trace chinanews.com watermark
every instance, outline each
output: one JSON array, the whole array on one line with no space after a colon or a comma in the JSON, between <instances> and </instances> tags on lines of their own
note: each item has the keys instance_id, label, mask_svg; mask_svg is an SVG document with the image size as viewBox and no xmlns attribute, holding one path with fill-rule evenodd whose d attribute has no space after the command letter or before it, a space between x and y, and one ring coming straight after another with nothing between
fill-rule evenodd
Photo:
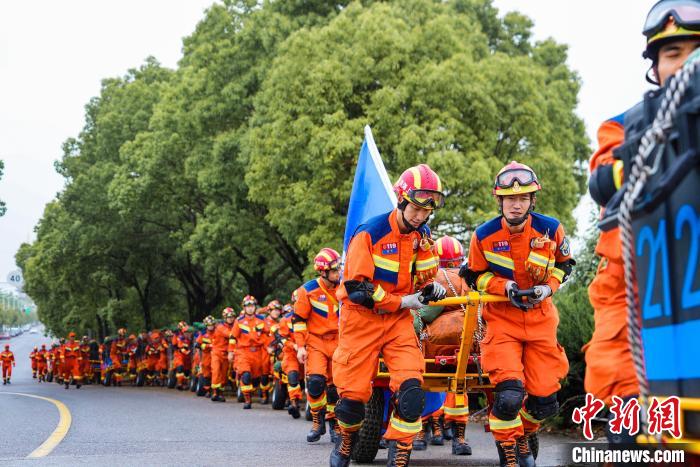
<instances>
[{"instance_id":1,"label":"chinanews.com watermark","mask_svg":"<svg viewBox=\"0 0 700 467\"><path fill-rule=\"evenodd\" d=\"M603 401L595 398L592 394L586 394L585 404L572 412L573 423L581 424L583 436L588 442L570 444L567 446L569 463L573 465L597 465L606 464L651 465L655 464L664 465L672 464L681 465L685 464L686 454L682 444L673 444L674 449L667 449L654 444L623 444L613 446L603 442L593 442L594 436L592 421L605 406ZM653 397L646 409L646 433L652 437L664 436L678 440L681 436L680 398L673 396L664 399ZM633 439L636 435L641 434L640 418L642 407L638 399L632 398L626 400L613 395L608 424L608 431L615 435L625 434Z\"/></svg>"},{"instance_id":2,"label":"chinanews.com watermark","mask_svg":"<svg viewBox=\"0 0 700 467\"><path fill-rule=\"evenodd\" d=\"M586 444L568 444L568 465L575 465L629 464L650 465L657 464L661 465L676 464L680 465L685 464L686 452L681 449L675 449L671 450L663 449L644 448L637 446L629 446L625 448L621 446L614 449L608 447L607 443L590 443Z\"/></svg>"}]
</instances>

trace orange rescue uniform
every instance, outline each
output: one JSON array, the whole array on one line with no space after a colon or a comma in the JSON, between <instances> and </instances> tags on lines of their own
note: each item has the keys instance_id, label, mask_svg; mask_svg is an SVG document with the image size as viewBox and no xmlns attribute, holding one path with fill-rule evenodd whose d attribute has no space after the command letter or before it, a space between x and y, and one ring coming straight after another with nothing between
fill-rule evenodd
<instances>
[{"instance_id":1,"label":"orange rescue uniform","mask_svg":"<svg viewBox=\"0 0 700 467\"><path fill-rule=\"evenodd\" d=\"M427 227L405 234L400 232L398 225L398 208L390 212L374 217L358 227L349 244L343 275L344 280L369 281L374 285L374 306L372 310L350 301L344 283L338 288L337 297L342 303L340 314L338 346L333 356L333 380L337 387L342 403L344 398L365 403L369 400L372 390L371 382L377 371L380 352L390 372L390 389L396 393L404 381L415 378L421 384L425 366L413 325L413 318L409 309L401 309L401 297L415 292L414 278L417 274L423 277L433 277L438 267L438 259L434 256L428 241L430 233ZM421 421L406 422L394 410L384 437L388 440L399 440L409 443L421 429ZM336 413L341 429L348 431L358 431L362 423L350 423Z\"/></svg>"},{"instance_id":2,"label":"orange rescue uniform","mask_svg":"<svg viewBox=\"0 0 700 467\"><path fill-rule=\"evenodd\" d=\"M234 324L228 324L224 322L217 325L214 331L212 339L211 365L212 369L212 389L217 390L221 390L225 386L228 375L230 365L228 359L228 352L234 352L236 345L236 341L233 335Z\"/></svg>"},{"instance_id":3,"label":"orange rescue uniform","mask_svg":"<svg viewBox=\"0 0 700 467\"><path fill-rule=\"evenodd\" d=\"M15 364L15 358L13 352L7 350L0 353L0 363L2 363L2 371L3 381L9 380L12 374L12 368Z\"/></svg>"},{"instance_id":4,"label":"orange rescue uniform","mask_svg":"<svg viewBox=\"0 0 700 467\"><path fill-rule=\"evenodd\" d=\"M73 340L69 340L61 346L60 357L63 374L63 380L67 383L72 376L79 385L82 379L81 365L82 359L79 343Z\"/></svg>"},{"instance_id":5,"label":"orange rescue uniform","mask_svg":"<svg viewBox=\"0 0 700 467\"><path fill-rule=\"evenodd\" d=\"M586 363L585 390L610 405L614 395L624 398L638 394L639 388L628 340L627 319L624 274L619 228L601 232L595 251L601 258L596 274L588 289L590 301L594 309L595 328L591 340L583 348ZM590 159L590 172L613 165L616 173L620 168L613 156L613 150L624 142L624 113L603 123L598 131L598 149ZM621 179L616 184L621 184Z\"/></svg>"},{"instance_id":6,"label":"orange rescue uniform","mask_svg":"<svg viewBox=\"0 0 700 467\"><path fill-rule=\"evenodd\" d=\"M248 316L243 314L235 321L232 332L237 351L236 358L236 370L242 378L245 373L249 373L252 379L259 378L263 375L264 360L268 359L267 346L269 343L269 331L266 326L264 321L256 315ZM254 389L253 385L249 382L242 382L241 387L242 392L250 394Z\"/></svg>"},{"instance_id":7,"label":"orange rescue uniform","mask_svg":"<svg viewBox=\"0 0 700 467\"><path fill-rule=\"evenodd\" d=\"M491 383L496 384L510 380L522 381L525 390L529 396L548 397L560 390L560 380L567 375L569 365L564 350L557 342L558 312L550 296L528 311L522 311L508 302L488 303L484 305L483 317L487 324L487 331L481 343L482 367L489 375ZM471 239L468 262L470 271L479 274L474 279L477 290L490 294L505 295L505 286L508 280L514 280L520 289L527 289L537 285L526 269L528 258L532 259L531 242L546 235L556 243L555 266L552 274L546 282L554 294L566 277L566 273L561 267L571 259L568 241L559 220L534 212L527 217L523 232L511 233L504 218L500 216L478 226ZM540 423L523 408L514 420L500 420L491 413L489 419L491 429L497 441L515 440L518 436L535 431Z\"/></svg>"}]
</instances>

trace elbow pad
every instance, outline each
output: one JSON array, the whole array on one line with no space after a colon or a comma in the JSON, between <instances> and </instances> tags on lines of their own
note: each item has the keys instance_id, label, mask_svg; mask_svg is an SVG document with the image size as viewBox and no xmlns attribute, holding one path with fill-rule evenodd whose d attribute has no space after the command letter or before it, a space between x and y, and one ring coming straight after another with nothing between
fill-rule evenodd
<instances>
[{"instance_id":1,"label":"elbow pad","mask_svg":"<svg viewBox=\"0 0 700 467\"><path fill-rule=\"evenodd\" d=\"M560 282L563 283L568 279L573 270L573 268L576 264L576 261L572 258L571 258L563 262L555 262L555 268L561 271L563 275Z\"/></svg>"},{"instance_id":2,"label":"elbow pad","mask_svg":"<svg viewBox=\"0 0 700 467\"><path fill-rule=\"evenodd\" d=\"M594 201L601 207L605 207L613 196L622 185L623 173L623 162L619 160L612 164L602 165L592 172L589 181L589 192Z\"/></svg>"}]
</instances>

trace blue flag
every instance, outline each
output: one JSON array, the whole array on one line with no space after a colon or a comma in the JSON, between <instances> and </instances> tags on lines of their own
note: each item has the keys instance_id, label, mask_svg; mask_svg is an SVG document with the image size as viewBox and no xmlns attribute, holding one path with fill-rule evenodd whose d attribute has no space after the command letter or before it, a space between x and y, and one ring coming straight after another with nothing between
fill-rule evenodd
<instances>
[{"instance_id":1,"label":"blue flag","mask_svg":"<svg viewBox=\"0 0 700 467\"><path fill-rule=\"evenodd\" d=\"M344 239L343 250L347 251L350 240L357 227L372 217L388 212L395 208L397 200L372 134L370 126L365 126L365 138L359 156L349 203Z\"/></svg>"}]
</instances>

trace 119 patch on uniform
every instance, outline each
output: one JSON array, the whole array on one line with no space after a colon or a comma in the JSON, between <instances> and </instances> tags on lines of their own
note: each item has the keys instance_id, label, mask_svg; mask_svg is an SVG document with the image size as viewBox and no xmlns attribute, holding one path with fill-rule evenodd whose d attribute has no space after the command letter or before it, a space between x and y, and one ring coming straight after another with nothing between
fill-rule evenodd
<instances>
[{"instance_id":1,"label":"119 patch on uniform","mask_svg":"<svg viewBox=\"0 0 700 467\"><path fill-rule=\"evenodd\" d=\"M397 243L385 243L387 244L382 244L381 247L382 255L387 255L394 254L398 253L398 248Z\"/></svg>"},{"instance_id":2,"label":"119 patch on uniform","mask_svg":"<svg viewBox=\"0 0 700 467\"><path fill-rule=\"evenodd\" d=\"M510 251L510 247L509 242L504 240L505 241L499 241L493 242L493 251L496 252L501 252Z\"/></svg>"}]
</instances>

